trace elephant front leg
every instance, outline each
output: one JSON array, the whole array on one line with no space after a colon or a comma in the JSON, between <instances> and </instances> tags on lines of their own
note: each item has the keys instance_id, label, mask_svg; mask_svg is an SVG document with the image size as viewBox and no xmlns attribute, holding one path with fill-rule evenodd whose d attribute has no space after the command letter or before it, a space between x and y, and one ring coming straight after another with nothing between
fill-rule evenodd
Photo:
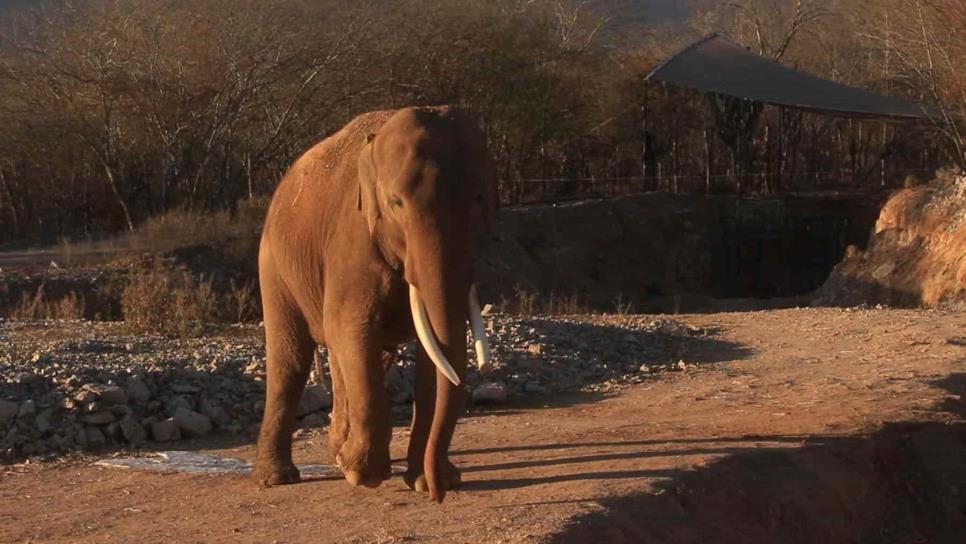
<instances>
[{"instance_id":1,"label":"elephant front leg","mask_svg":"<svg viewBox=\"0 0 966 544\"><path fill-rule=\"evenodd\" d=\"M389 449L391 426L388 394L385 389L382 350L377 344L365 341L366 335L336 335L340 340L330 346L335 355L343 386L345 419L348 432L346 437L330 435L333 440L333 449L338 445L336 461L343 471L346 479L350 484L376 487L391 476ZM340 420L336 415L334 423ZM336 444L342 438L341 445Z\"/></svg>"},{"instance_id":2,"label":"elephant front leg","mask_svg":"<svg viewBox=\"0 0 966 544\"><path fill-rule=\"evenodd\" d=\"M425 478L423 466L426 448L434 415L436 383L436 369L421 345L417 353L414 381L414 399L410 438L407 455L407 470L404 476L404 482L411 490L423 492L429 491ZM443 478L444 489L456 489L461 483L460 471L447 459L444 465Z\"/></svg>"},{"instance_id":3,"label":"elephant front leg","mask_svg":"<svg viewBox=\"0 0 966 544\"><path fill-rule=\"evenodd\" d=\"M330 348L329 357L329 365L332 385L333 405L330 420L329 430L330 448L332 459L340 459L339 454L349 435L349 418L348 400L341 370L341 366Z\"/></svg>"}]
</instances>

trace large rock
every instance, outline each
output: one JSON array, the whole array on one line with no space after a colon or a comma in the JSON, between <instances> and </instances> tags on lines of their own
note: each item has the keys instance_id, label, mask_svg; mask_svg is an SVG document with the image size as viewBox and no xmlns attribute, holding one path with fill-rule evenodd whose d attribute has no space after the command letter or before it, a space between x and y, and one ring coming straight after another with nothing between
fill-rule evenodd
<instances>
[{"instance_id":1,"label":"large rock","mask_svg":"<svg viewBox=\"0 0 966 544\"><path fill-rule=\"evenodd\" d=\"M105 425L115 421L116 419L115 415L110 410L102 410L92 414L88 414L81 417L81 421L89 425Z\"/></svg>"},{"instance_id":2,"label":"large rock","mask_svg":"<svg viewBox=\"0 0 966 544\"><path fill-rule=\"evenodd\" d=\"M143 427L136 419L129 415L121 419L119 426L124 439L128 442L135 445L140 445L144 443L147 437L147 434Z\"/></svg>"},{"instance_id":3,"label":"large rock","mask_svg":"<svg viewBox=\"0 0 966 544\"><path fill-rule=\"evenodd\" d=\"M320 384L313 384L306 387L304 391L299 404L298 413L299 417L331 407L332 401L331 394L325 386Z\"/></svg>"},{"instance_id":4,"label":"large rock","mask_svg":"<svg viewBox=\"0 0 966 544\"><path fill-rule=\"evenodd\" d=\"M0 426L4 426L11 421L17 416L19 409L19 403L4 400L0 400Z\"/></svg>"},{"instance_id":5,"label":"large rock","mask_svg":"<svg viewBox=\"0 0 966 544\"><path fill-rule=\"evenodd\" d=\"M151 397L151 392L147 385L140 379L134 378L128 384L126 392L129 401L138 404L147 402Z\"/></svg>"},{"instance_id":6,"label":"large rock","mask_svg":"<svg viewBox=\"0 0 966 544\"><path fill-rule=\"evenodd\" d=\"M229 417L225 409L223 408L217 403L209 399L205 398L200 403L200 407L201 413L210 419L217 427L223 427L229 423Z\"/></svg>"},{"instance_id":7,"label":"large rock","mask_svg":"<svg viewBox=\"0 0 966 544\"><path fill-rule=\"evenodd\" d=\"M160 442L167 442L181 439L181 435L178 423L172 417L164 420L155 422L151 424L151 434L154 440Z\"/></svg>"},{"instance_id":8,"label":"large rock","mask_svg":"<svg viewBox=\"0 0 966 544\"><path fill-rule=\"evenodd\" d=\"M501 403L506 401L509 395L509 389L505 383L497 381L493 382L484 383L476 387L473 391L472 397L474 402L482 404L487 403Z\"/></svg>"},{"instance_id":9,"label":"large rock","mask_svg":"<svg viewBox=\"0 0 966 544\"><path fill-rule=\"evenodd\" d=\"M22 402L19 407L17 416L20 417L33 416L36 412L36 404L34 400L29 399Z\"/></svg>"},{"instance_id":10,"label":"large rock","mask_svg":"<svg viewBox=\"0 0 966 544\"><path fill-rule=\"evenodd\" d=\"M84 431L87 446L94 448L104 446L106 443L106 438L99 428L95 427L86 427Z\"/></svg>"},{"instance_id":11,"label":"large rock","mask_svg":"<svg viewBox=\"0 0 966 544\"><path fill-rule=\"evenodd\" d=\"M328 419L326 415L320 412L316 412L305 417L300 421L300 428L320 428L325 427L328 423Z\"/></svg>"},{"instance_id":12,"label":"large rock","mask_svg":"<svg viewBox=\"0 0 966 544\"><path fill-rule=\"evenodd\" d=\"M190 401L185 397L180 395L176 395L170 398L169 398L164 401L164 411L166 415L173 417L179 412L183 410L192 411L193 407Z\"/></svg>"},{"instance_id":13,"label":"large rock","mask_svg":"<svg viewBox=\"0 0 966 544\"><path fill-rule=\"evenodd\" d=\"M208 435L212 430L212 423L210 419L204 415L194 411L182 409L174 415L174 419L178 425L183 434L188 437L200 437Z\"/></svg>"},{"instance_id":14,"label":"large rock","mask_svg":"<svg viewBox=\"0 0 966 544\"><path fill-rule=\"evenodd\" d=\"M94 394L100 400L103 405L108 406L126 404L128 400L126 391L118 386L99 384L94 383L85 385L84 389Z\"/></svg>"},{"instance_id":15,"label":"large rock","mask_svg":"<svg viewBox=\"0 0 966 544\"><path fill-rule=\"evenodd\" d=\"M34 424L38 432L42 434L46 434L52 429L51 420L53 413L53 409L46 409L40 413L36 419Z\"/></svg>"}]
</instances>

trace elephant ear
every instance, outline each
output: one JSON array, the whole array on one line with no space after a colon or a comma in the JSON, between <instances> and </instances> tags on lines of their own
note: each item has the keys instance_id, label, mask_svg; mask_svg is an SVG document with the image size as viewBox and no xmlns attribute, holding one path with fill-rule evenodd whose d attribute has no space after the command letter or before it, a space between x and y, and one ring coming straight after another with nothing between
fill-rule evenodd
<instances>
[{"instance_id":1,"label":"elephant ear","mask_svg":"<svg viewBox=\"0 0 966 544\"><path fill-rule=\"evenodd\" d=\"M369 134L366 138L366 142L358 158L358 173L359 191L357 201L357 207L365 215L370 234L374 231L376 222L381 216L377 195L377 174L373 158L375 134Z\"/></svg>"}]
</instances>

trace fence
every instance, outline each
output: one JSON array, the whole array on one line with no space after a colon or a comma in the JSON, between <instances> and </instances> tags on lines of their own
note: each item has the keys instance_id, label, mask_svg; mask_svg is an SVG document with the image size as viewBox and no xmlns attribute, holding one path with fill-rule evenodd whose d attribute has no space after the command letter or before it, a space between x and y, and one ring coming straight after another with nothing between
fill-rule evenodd
<instances>
[{"instance_id":1,"label":"fence","mask_svg":"<svg viewBox=\"0 0 966 544\"><path fill-rule=\"evenodd\" d=\"M852 192L873 189L888 189L901 187L910 175L926 179L934 173L931 169L905 170L903 177L893 176L886 178L883 174L876 182L864 181L848 171L824 172L812 172L796 174L793 179L776 177L773 173L752 173L736 176L732 174L704 175L683 175L623 177L566 177L521 179L504 181L500 189L501 202L506 205L549 203L571 200L614 197L655 191L690 194L711 194L766 195L792 191L837 191Z\"/></svg>"}]
</instances>

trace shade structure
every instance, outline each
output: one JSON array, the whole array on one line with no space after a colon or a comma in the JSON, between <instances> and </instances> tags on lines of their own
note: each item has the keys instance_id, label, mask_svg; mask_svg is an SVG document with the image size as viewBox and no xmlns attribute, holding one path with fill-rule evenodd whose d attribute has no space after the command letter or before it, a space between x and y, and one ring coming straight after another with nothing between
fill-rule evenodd
<instances>
[{"instance_id":1,"label":"shade structure","mask_svg":"<svg viewBox=\"0 0 966 544\"><path fill-rule=\"evenodd\" d=\"M927 121L933 117L930 109L917 103L878 94L841 84L793 69L749 51L732 41L716 33L698 41L661 63L647 76L647 80L655 80L717 94L820 113L840 116L890 118L900 120Z\"/></svg>"}]
</instances>

